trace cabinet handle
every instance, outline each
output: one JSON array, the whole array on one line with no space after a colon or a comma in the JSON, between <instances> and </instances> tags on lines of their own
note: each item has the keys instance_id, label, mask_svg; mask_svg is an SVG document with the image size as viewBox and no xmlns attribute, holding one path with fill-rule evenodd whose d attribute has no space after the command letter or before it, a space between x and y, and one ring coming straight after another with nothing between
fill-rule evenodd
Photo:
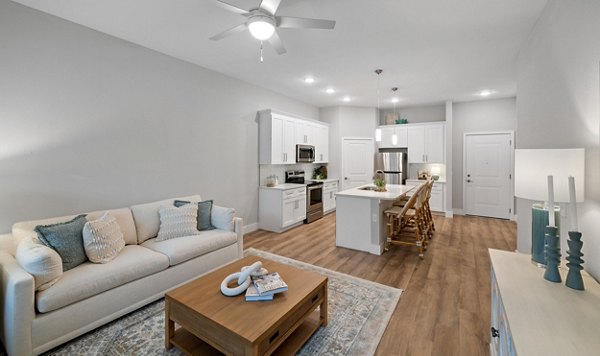
<instances>
[{"instance_id":1,"label":"cabinet handle","mask_svg":"<svg viewBox=\"0 0 600 356\"><path fill-rule=\"evenodd\" d=\"M493 327L491 327L491 336L494 338L498 338L499 336L499 330Z\"/></svg>"}]
</instances>

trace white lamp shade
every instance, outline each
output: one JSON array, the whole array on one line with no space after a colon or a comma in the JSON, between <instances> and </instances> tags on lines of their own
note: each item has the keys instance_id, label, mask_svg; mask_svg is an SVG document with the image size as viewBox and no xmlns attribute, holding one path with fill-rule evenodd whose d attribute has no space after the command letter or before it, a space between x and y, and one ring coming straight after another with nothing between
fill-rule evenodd
<instances>
[{"instance_id":1,"label":"white lamp shade","mask_svg":"<svg viewBox=\"0 0 600 356\"><path fill-rule=\"evenodd\" d=\"M248 24L248 28L250 32L256 39L261 40L266 40L270 38L273 34L275 30L274 25L271 20L265 17L259 17L251 20Z\"/></svg>"},{"instance_id":2,"label":"white lamp shade","mask_svg":"<svg viewBox=\"0 0 600 356\"><path fill-rule=\"evenodd\" d=\"M541 201L546 201L548 198L548 187L547 180L548 175L552 175L554 184L554 198L555 202L569 202L569 196L568 177L573 176L575 180L577 202L584 202L584 194L585 154L584 149L517 149L515 152L515 196L526 199Z\"/></svg>"}]
</instances>

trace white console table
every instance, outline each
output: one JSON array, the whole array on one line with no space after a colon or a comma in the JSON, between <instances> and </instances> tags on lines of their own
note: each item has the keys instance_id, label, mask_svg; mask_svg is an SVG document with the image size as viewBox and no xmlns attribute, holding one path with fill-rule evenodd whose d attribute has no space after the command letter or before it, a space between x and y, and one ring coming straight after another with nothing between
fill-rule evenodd
<instances>
[{"instance_id":1,"label":"white console table","mask_svg":"<svg viewBox=\"0 0 600 356\"><path fill-rule=\"evenodd\" d=\"M600 355L600 287L594 279L584 273L585 291L576 291L565 286L567 267L561 268L562 283L547 282L543 277L544 270L533 265L529 255L490 249L492 286L491 327L491 355L518 355L522 356L535 355Z\"/></svg>"}]
</instances>

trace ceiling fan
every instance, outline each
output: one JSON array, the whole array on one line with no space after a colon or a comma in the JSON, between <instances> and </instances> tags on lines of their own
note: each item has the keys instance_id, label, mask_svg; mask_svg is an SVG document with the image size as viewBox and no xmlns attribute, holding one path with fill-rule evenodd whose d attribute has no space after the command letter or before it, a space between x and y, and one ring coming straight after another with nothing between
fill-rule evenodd
<instances>
[{"instance_id":1,"label":"ceiling fan","mask_svg":"<svg viewBox=\"0 0 600 356\"><path fill-rule=\"evenodd\" d=\"M232 28L210 37L210 39L216 41L235 33L248 29L252 36L261 41L267 40L280 55L287 52L275 28L294 28L333 29L337 21L329 20L303 18L283 16L276 16L275 14L282 0L262 0L258 8L250 10L245 10L219 0L212 0L215 4L227 10L241 15L247 18L246 22Z\"/></svg>"}]
</instances>

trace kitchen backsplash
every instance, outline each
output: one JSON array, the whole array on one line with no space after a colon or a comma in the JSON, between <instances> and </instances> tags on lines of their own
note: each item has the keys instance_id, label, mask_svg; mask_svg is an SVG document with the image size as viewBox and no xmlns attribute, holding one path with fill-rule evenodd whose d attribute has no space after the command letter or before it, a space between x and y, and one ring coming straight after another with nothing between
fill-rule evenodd
<instances>
[{"instance_id":1,"label":"kitchen backsplash","mask_svg":"<svg viewBox=\"0 0 600 356\"><path fill-rule=\"evenodd\" d=\"M297 163L299 164L281 165L259 165L259 181L260 185L266 185L266 178L274 174L278 176L279 184L285 183L285 171L292 170L304 170L306 179L311 179L314 169L318 167L323 165L328 166L325 164Z\"/></svg>"}]
</instances>

